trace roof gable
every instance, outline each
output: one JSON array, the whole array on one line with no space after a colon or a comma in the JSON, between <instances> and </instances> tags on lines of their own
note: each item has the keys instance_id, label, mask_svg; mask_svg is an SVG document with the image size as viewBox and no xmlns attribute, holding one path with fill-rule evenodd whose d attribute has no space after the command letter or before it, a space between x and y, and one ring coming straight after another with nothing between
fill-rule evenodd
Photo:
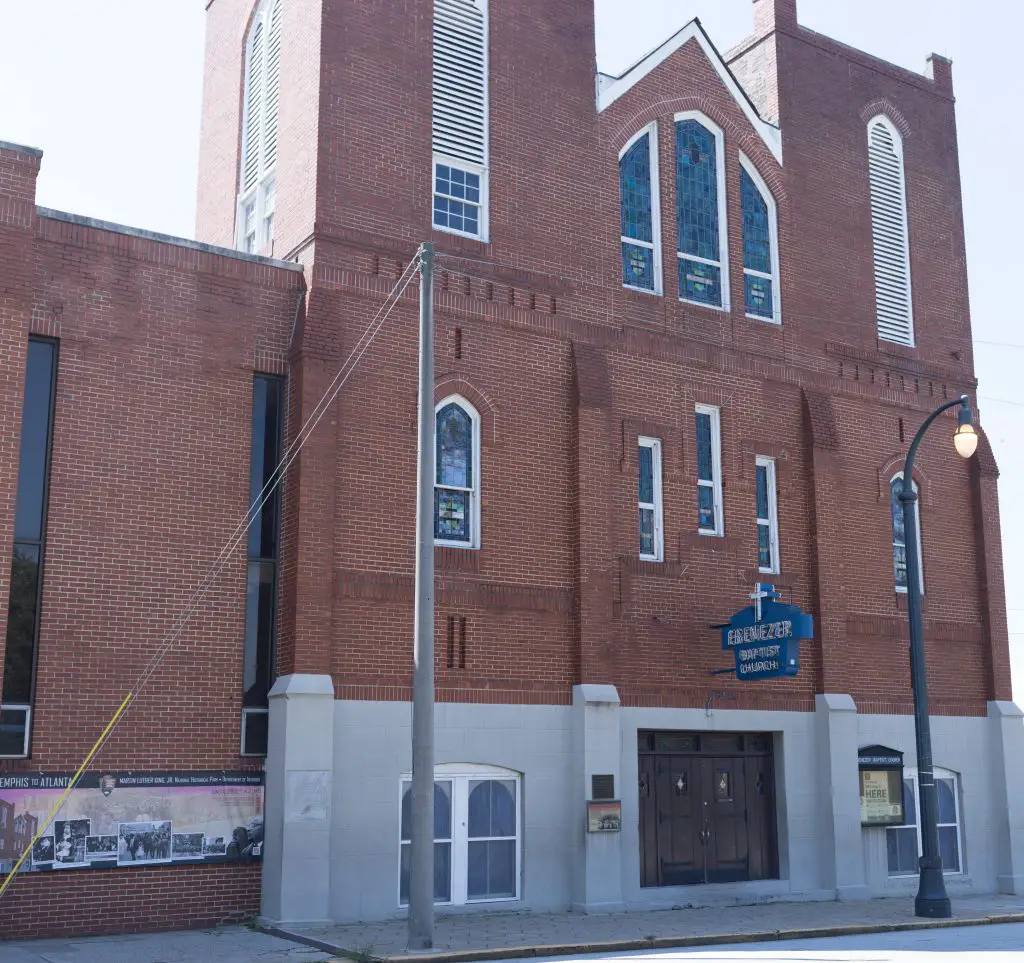
<instances>
[{"instance_id":1,"label":"roof gable","mask_svg":"<svg viewBox=\"0 0 1024 963\"><path fill-rule=\"evenodd\" d=\"M779 163L783 163L781 129L762 118L707 35L698 19L694 19L675 34L619 76L598 75L597 112L603 111L664 62L690 40L696 41L726 88Z\"/></svg>"}]
</instances>

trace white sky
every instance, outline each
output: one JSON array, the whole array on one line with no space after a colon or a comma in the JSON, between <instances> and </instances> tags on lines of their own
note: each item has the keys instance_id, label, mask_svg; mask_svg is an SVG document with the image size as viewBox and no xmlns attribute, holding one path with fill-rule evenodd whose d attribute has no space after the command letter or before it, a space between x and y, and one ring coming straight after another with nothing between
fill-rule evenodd
<instances>
[{"instance_id":1,"label":"white sky","mask_svg":"<svg viewBox=\"0 0 1024 963\"><path fill-rule=\"evenodd\" d=\"M202 78L204 7L202 0L27 0L0 0L0 20L5 26L0 71L0 139L42 148L45 153L39 184L39 204L189 238L193 232ZM1024 417L1022 296L1016 291L1024 210L1017 169L1024 152L1024 129L1020 122L1019 38L1024 34L1024 3L1012 0L798 0L802 24L908 68L922 72L929 52L953 57L969 266L972 314L983 419L1001 469L1000 489L1007 598L1017 693L1024 692L1024 561L1012 548L1024 540L1024 433L1014 428ZM750 32L752 0L596 0L598 61L602 70L617 73L697 15L722 51Z\"/></svg>"}]
</instances>

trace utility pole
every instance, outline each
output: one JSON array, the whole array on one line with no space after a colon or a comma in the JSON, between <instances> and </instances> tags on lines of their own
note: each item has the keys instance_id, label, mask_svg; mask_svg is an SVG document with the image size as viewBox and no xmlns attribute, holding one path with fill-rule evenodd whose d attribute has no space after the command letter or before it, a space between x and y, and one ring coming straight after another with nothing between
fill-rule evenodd
<instances>
[{"instance_id":1,"label":"utility pole","mask_svg":"<svg viewBox=\"0 0 1024 963\"><path fill-rule=\"evenodd\" d=\"M434 875L434 513L434 327L433 304L434 282L434 249L429 241L420 247L420 333L418 435L417 544L415 578L414 669L412 729L411 842L408 930L408 949L415 951L433 949L434 917L433 883Z\"/></svg>"}]
</instances>

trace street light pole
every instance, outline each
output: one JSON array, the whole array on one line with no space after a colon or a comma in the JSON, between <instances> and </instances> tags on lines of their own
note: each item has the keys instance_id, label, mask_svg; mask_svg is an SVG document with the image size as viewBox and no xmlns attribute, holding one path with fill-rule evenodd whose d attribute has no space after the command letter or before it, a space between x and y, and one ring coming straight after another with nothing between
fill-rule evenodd
<instances>
[{"instance_id":1,"label":"street light pole","mask_svg":"<svg viewBox=\"0 0 1024 963\"><path fill-rule=\"evenodd\" d=\"M921 617L921 593L917 503L918 497L913 484L913 467L918 447L927 430L942 412L960 405L959 427L954 437L955 450L963 457L970 457L976 448L977 436L972 426L971 411L966 395L938 407L924 422L913 439L904 465L902 489L899 496L903 509L907 564L907 589L911 670L914 705L922 848L918 894L915 901L915 916L931 918L948 918L952 915L951 904L945 889L938 839L936 790L933 767L926 668Z\"/></svg>"},{"instance_id":2,"label":"street light pole","mask_svg":"<svg viewBox=\"0 0 1024 963\"><path fill-rule=\"evenodd\" d=\"M433 305L434 281L434 249L429 241L420 248L420 326L418 436L417 542L415 579L414 668L412 724L412 763L408 935L408 949L415 951L433 949L434 921L434 512L434 328Z\"/></svg>"}]
</instances>

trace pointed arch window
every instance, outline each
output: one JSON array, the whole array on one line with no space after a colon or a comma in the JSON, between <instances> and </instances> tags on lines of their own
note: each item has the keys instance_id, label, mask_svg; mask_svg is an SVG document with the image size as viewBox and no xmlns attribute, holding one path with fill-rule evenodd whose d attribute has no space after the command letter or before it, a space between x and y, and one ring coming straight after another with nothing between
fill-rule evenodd
<instances>
[{"instance_id":1,"label":"pointed arch window","mask_svg":"<svg viewBox=\"0 0 1024 963\"><path fill-rule=\"evenodd\" d=\"M619 156L620 190L620 226L623 285L628 288L661 295L661 267L660 224L658 192L657 127L655 122L638 133L629 141Z\"/></svg>"},{"instance_id":2,"label":"pointed arch window","mask_svg":"<svg viewBox=\"0 0 1024 963\"><path fill-rule=\"evenodd\" d=\"M254 15L245 44L245 67L240 184L237 215L237 245L248 254L272 249L274 237L274 215L276 188L275 171L278 142L278 110L280 82L281 26L282 0L263 0Z\"/></svg>"},{"instance_id":3,"label":"pointed arch window","mask_svg":"<svg viewBox=\"0 0 1024 963\"><path fill-rule=\"evenodd\" d=\"M475 408L465 399L456 396L444 400L437 406L435 416L435 484L434 529L436 543L471 548L479 548L479 499L480 477L479 454L480 441L479 416Z\"/></svg>"},{"instance_id":4,"label":"pointed arch window","mask_svg":"<svg viewBox=\"0 0 1024 963\"><path fill-rule=\"evenodd\" d=\"M743 229L743 255L745 311L748 316L775 323L781 323L777 210L775 201L765 182L750 161L740 154L740 188Z\"/></svg>"},{"instance_id":5,"label":"pointed arch window","mask_svg":"<svg viewBox=\"0 0 1024 963\"><path fill-rule=\"evenodd\" d=\"M877 333L880 339L910 346L914 345L914 334L905 177L902 138L889 119L879 115L868 124L870 201L871 206L876 302Z\"/></svg>"},{"instance_id":6,"label":"pointed arch window","mask_svg":"<svg viewBox=\"0 0 1024 963\"><path fill-rule=\"evenodd\" d=\"M729 309L726 196L724 158L724 136L721 130L702 114L684 113L676 116L676 176L679 296L682 300L725 310Z\"/></svg>"},{"instance_id":7,"label":"pointed arch window","mask_svg":"<svg viewBox=\"0 0 1024 963\"><path fill-rule=\"evenodd\" d=\"M907 593L908 582L906 533L904 518L904 507L900 499L904 482L902 471L892 478L890 484L893 556L895 585L896 592ZM924 569L921 535L919 500L913 504L917 522L920 591L924 594L923 567ZM912 482L914 491L919 492L917 484Z\"/></svg>"}]
</instances>

